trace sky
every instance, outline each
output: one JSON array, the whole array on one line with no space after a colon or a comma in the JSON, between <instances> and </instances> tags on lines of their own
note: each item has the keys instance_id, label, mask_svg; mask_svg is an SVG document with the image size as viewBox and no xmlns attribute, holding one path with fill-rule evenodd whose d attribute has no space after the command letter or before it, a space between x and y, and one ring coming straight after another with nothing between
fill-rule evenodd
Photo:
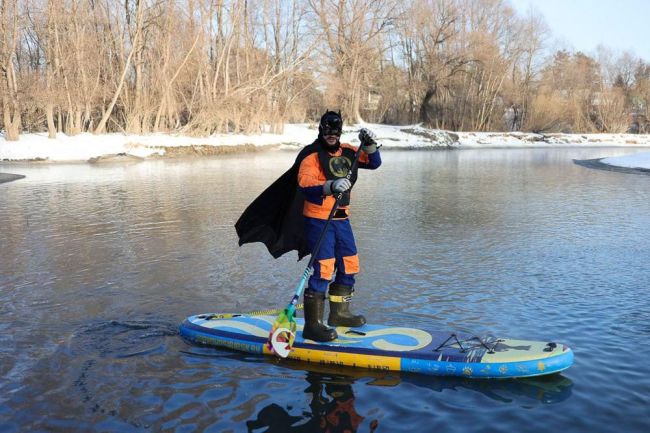
<instances>
[{"instance_id":1,"label":"sky","mask_svg":"<svg viewBox=\"0 0 650 433\"><path fill-rule=\"evenodd\" d=\"M616 51L630 51L646 61L650 61L650 0L510 0L511 4L521 13L526 14L531 6L544 15L552 33L551 41L556 40L560 43L559 48L571 48L582 51L588 54L594 54L599 43Z\"/></svg>"}]
</instances>

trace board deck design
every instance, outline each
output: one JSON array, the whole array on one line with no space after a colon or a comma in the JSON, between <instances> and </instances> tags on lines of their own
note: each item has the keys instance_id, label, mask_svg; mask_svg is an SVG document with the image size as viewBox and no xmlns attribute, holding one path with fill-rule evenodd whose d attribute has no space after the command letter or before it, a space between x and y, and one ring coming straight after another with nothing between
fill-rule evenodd
<instances>
[{"instance_id":1,"label":"board deck design","mask_svg":"<svg viewBox=\"0 0 650 433\"><path fill-rule=\"evenodd\" d=\"M562 344L491 337L479 337L466 333L457 333L367 324L359 328L337 327L338 338L332 342L320 343L302 338L303 318L296 318L298 326L293 352L288 356L292 359L328 365L342 365L360 368L412 372L425 374L482 378L505 378L538 376L556 373L572 366L574 355L570 348ZM266 344L275 317L232 314L203 314L189 317L180 326L181 336L195 343L257 354L272 355Z\"/></svg>"}]
</instances>

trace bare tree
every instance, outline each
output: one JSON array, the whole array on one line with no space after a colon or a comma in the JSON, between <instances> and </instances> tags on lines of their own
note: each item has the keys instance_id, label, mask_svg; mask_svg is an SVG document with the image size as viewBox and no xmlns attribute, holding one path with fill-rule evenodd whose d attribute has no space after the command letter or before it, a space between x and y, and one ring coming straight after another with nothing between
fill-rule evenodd
<instances>
[{"instance_id":1,"label":"bare tree","mask_svg":"<svg viewBox=\"0 0 650 433\"><path fill-rule=\"evenodd\" d=\"M136 0L137 4L135 14L136 30L131 43L131 48L127 57L120 77L116 89L110 102L96 128L95 129L94 133L97 134L105 132L107 122L111 114L124 85L126 76L129 70L129 69L133 55L138 46L140 34L142 30L141 26L142 18L143 2L140 0Z\"/></svg>"},{"instance_id":2,"label":"bare tree","mask_svg":"<svg viewBox=\"0 0 650 433\"><path fill-rule=\"evenodd\" d=\"M410 122L420 121L428 125L442 127L453 127L450 117L447 112L449 107L444 105L444 101L452 97L450 83L459 74L463 73L463 68L470 62L463 50L457 50L456 40L462 24L456 0L428 0L423 2L417 1L403 4L404 9L399 24L401 58L405 59L408 85L407 90Z\"/></svg>"},{"instance_id":3,"label":"bare tree","mask_svg":"<svg viewBox=\"0 0 650 433\"><path fill-rule=\"evenodd\" d=\"M531 103L534 96L535 87L543 62L543 54L546 42L549 32L549 27L539 12L533 10L529 12L522 22L521 40L522 46L521 55L519 59L519 63L514 65L512 72L511 92L510 101L517 114L515 121L517 126L514 130L519 130L525 123L529 112Z\"/></svg>"},{"instance_id":4,"label":"bare tree","mask_svg":"<svg viewBox=\"0 0 650 433\"><path fill-rule=\"evenodd\" d=\"M507 0L203 0L0 0L0 63L1 123L6 139L17 139L22 131L46 130L52 139L58 131L67 133L124 131L129 133L174 132L203 135L219 132L280 132L286 122L314 120L322 109L339 107L352 120L403 123L422 122L428 126L453 130L622 131L630 121L645 131L650 103L650 66L631 54L601 50L598 58L567 51L543 58L548 29L538 13L518 15Z\"/></svg>"},{"instance_id":5,"label":"bare tree","mask_svg":"<svg viewBox=\"0 0 650 433\"><path fill-rule=\"evenodd\" d=\"M334 72L330 78L329 87L336 100L343 100L343 111L357 121L362 121L360 109L361 99L366 89L366 76L378 62L386 48L380 44L380 36L392 26L396 13L396 3L388 0L340 0L336 1L316 0L308 1L320 25L315 31L321 34L327 46L322 58L330 61Z\"/></svg>"},{"instance_id":6,"label":"bare tree","mask_svg":"<svg viewBox=\"0 0 650 433\"><path fill-rule=\"evenodd\" d=\"M21 107L19 101L19 90L17 76L14 64L16 48L19 35L19 13L16 0L0 0L0 72L2 99L3 120L5 131L5 139L13 141L18 140L21 128Z\"/></svg>"}]
</instances>

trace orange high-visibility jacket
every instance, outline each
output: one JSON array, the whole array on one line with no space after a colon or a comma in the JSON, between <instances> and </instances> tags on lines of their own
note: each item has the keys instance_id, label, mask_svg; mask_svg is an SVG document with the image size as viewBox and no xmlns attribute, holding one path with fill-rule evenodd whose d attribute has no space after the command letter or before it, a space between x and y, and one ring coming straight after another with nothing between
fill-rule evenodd
<instances>
[{"instance_id":1,"label":"orange high-visibility jacket","mask_svg":"<svg viewBox=\"0 0 650 433\"><path fill-rule=\"evenodd\" d=\"M321 219L327 219L335 201L335 197L332 195L327 196L323 195L323 186L327 180L325 172L321 166L319 152L314 152L304 158L299 167L298 176L298 184L305 198L303 210L303 215L309 217ZM381 164L381 158L378 151L369 155L362 151L359 157L358 168L369 169L377 169ZM340 156L343 152L342 148L348 148L356 151L357 148L347 143L341 143L340 148L334 153L330 153L331 156ZM339 208L349 215L349 206L339 206Z\"/></svg>"}]
</instances>

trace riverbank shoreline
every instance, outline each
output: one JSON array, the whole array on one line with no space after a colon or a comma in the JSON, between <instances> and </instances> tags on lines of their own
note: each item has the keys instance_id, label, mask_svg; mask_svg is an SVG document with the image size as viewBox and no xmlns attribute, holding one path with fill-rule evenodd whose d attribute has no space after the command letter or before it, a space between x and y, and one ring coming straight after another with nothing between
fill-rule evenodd
<instances>
[{"instance_id":1,"label":"riverbank shoreline","mask_svg":"<svg viewBox=\"0 0 650 433\"><path fill-rule=\"evenodd\" d=\"M224 155L281 150L297 151L314 140L318 133L315 124L286 124L282 134L261 133L257 134L218 134L207 137L198 137L167 134L134 135L116 134L95 135L87 133L71 136L60 134L54 140L41 133L22 134L20 141L9 142L0 137L0 164L22 163L49 164L55 163L134 164L153 159L198 158ZM516 132L455 132L424 128L420 125L395 126L376 124L359 124L345 127L340 141L358 145L358 130L363 127L370 129L375 133L383 150L440 150L493 149L573 148L650 148L650 135L620 134L543 134ZM588 168L648 175L650 167L650 151L626 156L573 162Z\"/></svg>"},{"instance_id":2,"label":"riverbank shoreline","mask_svg":"<svg viewBox=\"0 0 650 433\"><path fill-rule=\"evenodd\" d=\"M72 136L58 134L56 139L49 139L45 133L22 134L19 141L9 142L0 136L0 162L66 162L88 162L92 163L143 160L153 158L199 157L280 149L297 149L312 142L318 134L316 126L308 124L286 124L282 134L261 133L257 134L217 134L207 137L195 137L170 134L128 135L115 133L99 135L85 133ZM361 124L345 127L341 141L358 144L358 130L363 127L371 129L377 136L377 141L382 144L384 150L416 150L500 148L617 147L650 147L650 135L620 134L544 134L513 132L455 132L424 128L419 125L396 126L375 124Z\"/></svg>"}]
</instances>

